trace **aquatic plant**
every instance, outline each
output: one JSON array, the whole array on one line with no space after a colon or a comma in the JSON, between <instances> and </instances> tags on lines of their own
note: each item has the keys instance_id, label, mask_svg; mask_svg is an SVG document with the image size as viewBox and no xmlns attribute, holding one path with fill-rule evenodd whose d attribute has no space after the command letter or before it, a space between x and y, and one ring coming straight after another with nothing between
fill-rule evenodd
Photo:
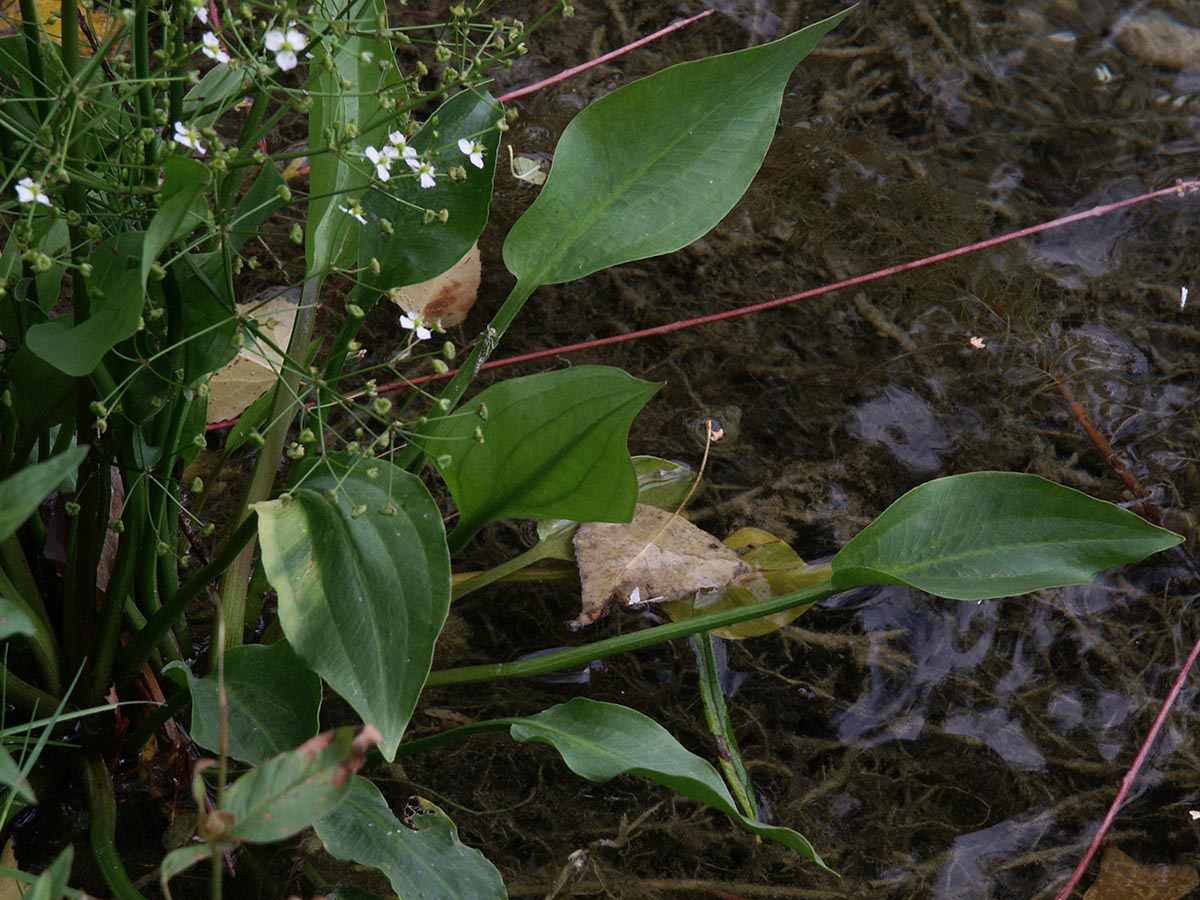
<instances>
[{"instance_id":1,"label":"aquatic plant","mask_svg":"<svg viewBox=\"0 0 1200 900\"><path fill-rule=\"evenodd\" d=\"M481 85L490 71L521 52L529 30L516 21L480 21L461 3L429 59L401 69L395 47L421 35L391 23L382 0L319 0L305 16L289 8L262 18L247 6L223 23L203 1L138 6L127 15L83 17L73 0L56 9L62 47L50 41L38 3L22 0L22 33L0 38L2 206L9 234L0 262L0 626L11 650L2 671L7 699L29 714L61 706L70 715L105 698L176 687L154 714L134 722L122 707L78 745L74 763L91 811L92 850L111 892L125 900L141 896L115 848L116 812L106 749L131 757L188 704L193 741L218 756L193 772L197 835L161 860L161 885L207 859L214 897L222 891L222 858L245 844L276 842L311 826L331 855L381 869L399 895L503 897L501 877L434 804L420 799L400 821L361 769L373 748L388 761L488 727L552 745L571 769L594 781L634 772L721 811L742 826L824 864L798 832L758 820L736 772L723 776L639 711L579 698L537 714L405 742L405 732L425 686L543 672L658 642L796 611L833 592L865 584L904 583L953 599L986 599L1079 580L1173 545L1179 539L1119 509L1030 476L986 472L933 482L905 496L839 553L810 585L528 662L431 672L432 653L452 601L451 561L486 524L513 517L562 520L542 548L561 548L580 522L629 522L641 492L625 440L632 420L658 387L612 368L586 366L501 382L463 402L472 380L535 289L685 246L710 230L745 192L771 142L787 77L845 12L770 44L674 67L624 87L585 109L562 134L546 185L506 238L503 258L516 284L456 373L422 413L396 406L357 365L359 327L380 297L443 273L466 254L485 226L506 112ZM225 445L258 448L238 509L218 519L205 509L203 479L182 474L204 447L211 377L250 343L274 360L275 389L247 410ZM305 252L288 343L235 303L261 262L249 250L260 231L293 218L286 232ZM447 370L454 346L423 354L436 326L408 311L405 343L381 365L402 377ZM276 592L279 641L245 645L249 625L260 617L248 590L257 570ZM324 686L340 695L365 724L317 733ZM276 127L295 112L308 115L307 146L268 152ZM458 519L450 535L422 473L430 462L454 498ZM203 606L214 583L208 651L199 655L185 614ZM331 337L314 338L315 316L336 283L341 324ZM64 893L71 848L37 879L47 895ZM34 799L6 753L0 753L0 778L15 798ZM282 165L306 158L307 193ZM290 461L283 491L274 487L281 460Z\"/></svg>"}]
</instances>

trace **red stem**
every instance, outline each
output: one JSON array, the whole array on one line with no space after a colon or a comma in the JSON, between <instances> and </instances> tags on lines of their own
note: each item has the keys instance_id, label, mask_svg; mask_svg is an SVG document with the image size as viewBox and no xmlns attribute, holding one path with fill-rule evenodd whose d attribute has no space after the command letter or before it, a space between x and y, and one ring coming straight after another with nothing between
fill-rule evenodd
<instances>
[{"instance_id":1,"label":"red stem","mask_svg":"<svg viewBox=\"0 0 1200 900\"><path fill-rule=\"evenodd\" d=\"M563 71L552 77L506 94L498 98L500 102L507 102L556 84L573 76L631 51L712 14L714 10L710 9L689 18L678 21L649 35L589 61Z\"/></svg>"},{"instance_id":2,"label":"red stem","mask_svg":"<svg viewBox=\"0 0 1200 900\"><path fill-rule=\"evenodd\" d=\"M1143 742L1131 766L1122 780L1121 786L1097 832L1094 836L1086 852L1066 884L1056 896L1056 900L1067 900L1082 878L1116 817L1121 806L1144 766L1150 751L1200 653L1200 639L1197 639L1157 716L1150 731Z\"/></svg>"}]
</instances>

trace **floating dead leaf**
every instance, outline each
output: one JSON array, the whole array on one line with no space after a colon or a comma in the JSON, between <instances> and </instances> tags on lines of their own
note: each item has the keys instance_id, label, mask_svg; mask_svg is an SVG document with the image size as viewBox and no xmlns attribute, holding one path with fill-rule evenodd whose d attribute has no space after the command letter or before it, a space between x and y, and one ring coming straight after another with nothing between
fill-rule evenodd
<instances>
[{"instance_id":1,"label":"floating dead leaf","mask_svg":"<svg viewBox=\"0 0 1200 900\"><path fill-rule=\"evenodd\" d=\"M1101 860L1099 873L1095 882L1084 895L1084 900L1179 900L1193 891L1200 883L1196 868L1185 864L1169 865L1143 865L1113 845L1105 850Z\"/></svg>"},{"instance_id":2,"label":"floating dead leaf","mask_svg":"<svg viewBox=\"0 0 1200 900\"><path fill-rule=\"evenodd\" d=\"M427 323L440 321L443 327L453 327L463 321L477 299L481 276L481 264L477 242L464 256L447 271L427 281L397 289L391 292L391 299L408 314L418 314Z\"/></svg>"},{"instance_id":3,"label":"floating dead leaf","mask_svg":"<svg viewBox=\"0 0 1200 900\"><path fill-rule=\"evenodd\" d=\"M214 373L209 381L208 423L224 422L236 417L275 385L282 362L282 356L268 344L255 339L252 331L247 329L245 345L228 365ZM278 348L287 348L294 324L300 292L294 289L282 291L278 288L269 288L260 295L260 299L238 306L239 314L253 319Z\"/></svg>"},{"instance_id":4,"label":"floating dead leaf","mask_svg":"<svg viewBox=\"0 0 1200 900\"><path fill-rule=\"evenodd\" d=\"M747 570L733 580L724 590L663 604L662 609L674 621L745 606L823 583L831 578L830 565L809 565L784 541L764 530L746 526L725 539L724 544L739 555ZM713 634L726 639L743 639L768 634L790 623L809 609L811 605L801 605L772 615L713 630Z\"/></svg>"},{"instance_id":5,"label":"floating dead leaf","mask_svg":"<svg viewBox=\"0 0 1200 900\"><path fill-rule=\"evenodd\" d=\"M672 513L639 503L630 523L586 523L580 526L573 541L582 584L582 611L572 624L574 628L588 625L605 616L614 603L635 604L641 602L676 601L697 593L722 589L745 571L747 567L736 553L711 535Z\"/></svg>"}]
</instances>

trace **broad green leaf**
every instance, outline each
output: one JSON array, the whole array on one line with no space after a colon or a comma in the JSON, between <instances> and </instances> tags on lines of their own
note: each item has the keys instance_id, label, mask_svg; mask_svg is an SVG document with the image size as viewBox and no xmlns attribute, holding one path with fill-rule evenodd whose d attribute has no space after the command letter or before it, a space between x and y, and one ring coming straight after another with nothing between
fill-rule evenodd
<instances>
[{"instance_id":1,"label":"broad green leaf","mask_svg":"<svg viewBox=\"0 0 1200 900\"><path fill-rule=\"evenodd\" d=\"M42 462L22 469L0 482L0 540L5 540L17 530L49 494L54 491L63 480L74 475L89 450L86 446L76 446Z\"/></svg>"},{"instance_id":2,"label":"broad green leaf","mask_svg":"<svg viewBox=\"0 0 1200 900\"><path fill-rule=\"evenodd\" d=\"M383 146L390 117L382 111L378 99L396 80L395 66L382 74L378 62L392 57L391 45L374 37L381 16L386 20L386 9L382 0L317 0L311 8L312 33L328 35L313 45L308 92L313 101L309 117L310 175L310 199L307 212L306 245L307 272L319 276L339 260L355 261L359 222L339 208L363 201L374 168L360 156L367 145ZM326 151L332 140L341 142L346 153ZM349 125L359 134L352 142L346 136ZM355 86L350 91L341 87L344 80Z\"/></svg>"},{"instance_id":3,"label":"broad green leaf","mask_svg":"<svg viewBox=\"0 0 1200 900\"><path fill-rule=\"evenodd\" d=\"M696 480L696 472L687 465L647 455L639 455L632 458L638 485L637 502L672 512L682 504L692 490ZM575 557L572 539L580 523L575 519L540 519L536 525L539 542L543 552L539 553L539 559L559 559L573 561Z\"/></svg>"},{"instance_id":4,"label":"broad green leaf","mask_svg":"<svg viewBox=\"0 0 1200 900\"><path fill-rule=\"evenodd\" d=\"M171 155L165 160L162 189L163 201L148 226L143 244L140 277L143 288L147 282L150 270L160 253L171 243L184 237L204 221L208 209L204 196L211 177L208 167L197 160L182 156Z\"/></svg>"},{"instance_id":5,"label":"broad green leaf","mask_svg":"<svg viewBox=\"0 0 1200 900\"><path fill-rule=\"evenodd\" d=\"M315 831L329 853L336 858L377 869L387 877L399 898L419 897L428 900L501 900L507 896L502 879L495 868L480 852L461 843L455 825L439 808L422 799L404 824L394 815L376 786L365 778L355 775L347 795L339 805L314 823Z\"/></svg>"},{"instance_id":6,"label":"broad green leaf","mask_svg":"<svg viewBox=\"0 0 1200 900\"><path fill-rule=\"evenodd\" d=\"M208 844L192 844L174 850L167 854L160 865L160 884L165 896L170 900L172 895L169 889L169 883L171 879L210 857L213 853Z\"/></svg>"},{"instance_id":7,"label":"broad green leaf","mask_svg":"<svg viewBox=\"0 0 1200 900\"><path fill-rule=\"evenodd\" d=\"M513 517L556 517L587 521L618 521L630 519L638 495L637 479L626 445L631 420L659 387L611 367L582 366L504 381L485 390L456 415L436 420L423 432L422 448L435 462L458 506L460 518L451 542L457 550L487 522Z\"/></svg>"},{"instance_id":8,"label":"broad green leaf","mask_svg":"<svg viewBox=\"0 0 1200 900\"><path fill-rule=\"evenodd\" d=\"M585 108L562 133L549 177L540 195L509 233L504 248L504 263L519 281L534 285L571 281L608 266L674 251L694 241L715 226L742 196L760 167L774 133L784 89L794 67L848 14L847 10L773 43L676 66L625 86Z\"/></svg>"},{"instance_id":9,"label":"broad green leaf","mask_svg":"<svg viewBox=\"0 0 1200 900\"><path fill-rule=\"evenodd\" d=\"M14 635L36 635L37 631L34 622L25 608L7 599L0 592L0 639L6 639Z\"/></svg>"},{"instance_id":10,"label":"broad green leaf","mask_svg":"<svg viewBox=\"0 0 1200 900\"><path fill-rule=\"evenodd\" d=\"M440 511L419 478L389 463L372 459L348 468L344 457L306 470L303 484L287 498L256 504L264 569L278 596L280 622L294 650L369 723L383 732L383 756L392 759L429 671L433 647L448 612L450 588L449 559Z\"/></svg>"},{"instance_id":11,"label":"broad green leaf","mask_svg":"<svg viewBox=\"0 0 1200 900\"><path fill-rule=\"evenodd\" d=\"M781 843L828 870L807 839L791 829L768 825L746 817L739 812L724 781L712 765L684 748L655 721L627 707L579 697L517 722L511 726L511 737L520 742L532 740L554 746L571 770L593 782L603 782L624 774L646 777L680 794L719 810L753 833Z\"/></svg>"},{"instance_id":12,"label":"broad green leaf","mask_svg":"<svg viewBox=\"0 0 1200 900\"><path fill-rule=\"evenodd\" d=\"M279 190L285 183L283 178L273 164L268 163L263 166L254 182L240 201L230 223L230 247L232 252L237 252L245 242L259 234L261 225L267 221L275 212L286 204Z\"/></svg>"},{"instance_id":13,"label":"broad green leaf","mask_svg":"<svg viewBox=\"0 0 1200 900\"><path fill-rule=\"evenodd\" d=\"M500 132L494 127L504 112L488 92L465 90L443 104L408 144L421 154L433 150L438 170L462 165L468 177L460 183L448 178L439 179L435 187L424 190L412 177L393 177L387 183L377 184L364 198L362 204L369 223L359 234L359 264L364 283L383 291L428 280L451 268L473 245L487 223ZM456 146L459 138L467 138L485 145L484 169L476 169ZM422 223L421 209L448 210L448 222ZM378 226L379 219L387 219L393 225L390 235ZM372 258L379 264L378 275L371 271ZM400 175L408 168L400 164Z\"/></svg>"},{"instance_id":14,"label":"broad green leaf","mask_svg":"<svg viewBox=\"0 0 1200 900\"><path fill-rule=\"evenodd\" d=\"M42 433L50 433L55 426L72 420L76 412L75 397L76 381L36 354L27 346L21 346L7 360L7 373L11 380L12 408L20 427L21 439L30 447Z\"/></svg>"},{"instance_id":15,"label":"broad green leaf","mask_svg":"<svg viewBox=\"0 0 1200 900\"><path fill-rule=\"evenodd\" d=\"M254 764L293 748L317 733L322 690L320 678L306 666L285 640L272 645L248 645L231 648L225 653L225 684L228 707L228 752L235 759ZM200 745L213 752L220 750L220 704L215 671L197 679L185 665L174 661L164 671L184 673L192 698L191 737Z\"/></svg>"},{"instance_id":16,"label":"broad green leaf","mask_svg":"<svg viewBox=\"0 0 1200 900\"><path fill-rule=\"evenodd\" d=\"M363 729L341 728L318 735L296 749L273 758L242 775L225 794L224 808L234 819L223 837L233 841L252 843L269 843L278 841L297 833L334 808L346 795L353 775L365 760L365 755L379 735L368 726Z\"/></svg>"},{"instance_id":17,"label":"broad green leaf","mask_svg":"<svg viewBox=\"0 0 1200 900\"><path fill-rule=\"evenodd\" d=\"M136 333L141 322L144 296L140 276L144 232L129 231L119 233L103 241L88 258L94 272L89 282L92 305L89 317L77 325L69 314L32 326L27 333L27 344L33 352L66 374L78 377L89 375L112 347Z\"/></svg>"},{"instance_id":18,"label":"broad green leaf","mask_svg":"<svg viewBox=\"0 0 1200 900\"><path fill-rule=\"evenodd\" d=\"M37 802L36 798L28 780L22 772L20 767L5 747L0 744L0 784L5 788L11 789L15 795L27 803L32 804Z\"/></svg>"},{"instance_id":19,"label":"broad green leaf","mask_svg":"<svg viewBox=\"0 0 1200 900\"><path fill-rule=\"evenodd\" d=\"M846 545L833 559L833 587L839 591L866 584L904 584L948 599L979 600L1018 595L1045 588L1090 582L1099 571L1133 562L1181 543L1182 537L1149 524L1132 513L1031 474L980 472L938 479L910 490Z\"/></svg>"}]
</instances>

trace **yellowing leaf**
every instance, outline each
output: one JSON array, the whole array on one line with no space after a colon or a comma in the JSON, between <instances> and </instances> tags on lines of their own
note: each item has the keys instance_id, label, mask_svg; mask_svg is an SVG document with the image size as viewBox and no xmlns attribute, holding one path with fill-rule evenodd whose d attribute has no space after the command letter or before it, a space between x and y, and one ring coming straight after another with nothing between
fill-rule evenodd
<instances>
[{"instance_id":1,"label":"yellowing leaf","mask_svg":"<svg viewBox=\"0 0 1200 900\"><path fill-rule=\"evenodd\" d=\"M723 543L737 552L748 570L730 583L724 591L700 595L694 598L663 604L663 609L672 620L682 620L705 614L736 608L813 586L829 580L832 574L829 565L808 566L788 544L768 532L747 526L729 536ZM714 630L713 634L726 639L741 639L765 635L785 626L807 610L810 606L798 606L773 615Z\"/></svg>"},{"instance_id":2,"label":"yellowing leaf","mask_svg":"<svg viewBox=\"0 0 1200 900\"><path fill-rule=\"evenodd\" d=\"M88 10L80 6L80 53L86 57L92 54L92 38L99 45L120 22L97 9ZM62 34L60 13L62 6L60 0L35 0L39 23L48 36L56 43L61 43ZM8 0L0 4L0 38L19 33L22 21L19 0Z\"/></svg>"},{"instance_id":3,"label":"yellowing leaf","mask_svg":"<svg viewBox=\"0 0 1200 900\"><path fill-rule=\"evenodd\" d=\"M237 416L275 385L283 359L278 351L265 342L260 342L247 329L245 345L230 363L213 374L209 383L209 399L207 417L209 423L224 422ZM276 347L286 350L295 321L298 292L291 290L277 293L279 289L271 288L266 295L277 294L264 303L260 301L239 305L238 310L240 314L254 319L264 333Z\"/></svg>"},{"instance_id":4,"label":"yellowing leaf","mask_svg":"<svg viewBox=\"0 0 1200 900\"><path fill-rule=\"evenodd\" d=\"M427 281L401 288L391 292L391 299L409 314L419 314L424 321L430 323L440 320L443 327L452 327L463 321L477 299L481 276L480 254L477 241L467 253L447 271Z\"/></svg>"},{"instance_id":5,"label":"yellowing leaf","mask_svg":"<svg viewBox=\"0 0 1200 900\"><path fill-rule=\"evenodd\" d=\"M1084 895L1084 900L1179 900L1193 891L1200 883L1196 869L1189 865L1142 865L1114 845L1105 850L1101 860L1099 873L1095 882Z\"/></svg>"},{"instance_id":6,"label":"yellowing leaf","mask_svg":"<svg viewBox=\"0 0 1200 900\"><path fill-rule=\"evenodd\" d=\"M20 900L30 889L29 885L14 878L8 877L0 877L0 900ZM10 837L0 853L0 866L16 870L20 870L13 848L13 839Z\"/></svg>"},{"instance_id":7,"label":"yellowing leaf","mask_svg":"<svg viewBox=\"0 0 1200 900\"><path fill-rule=\"evenodd\" d=\"M586 523L580 526L573 541L582 584L582 611L572 624L577 627L593 623L607 614L613 604L680 600L694 594L722 589L747 569L735 552L710 535L680 517L644 504L638 504L631 523Z\"/></svg>"}]
</instances>

